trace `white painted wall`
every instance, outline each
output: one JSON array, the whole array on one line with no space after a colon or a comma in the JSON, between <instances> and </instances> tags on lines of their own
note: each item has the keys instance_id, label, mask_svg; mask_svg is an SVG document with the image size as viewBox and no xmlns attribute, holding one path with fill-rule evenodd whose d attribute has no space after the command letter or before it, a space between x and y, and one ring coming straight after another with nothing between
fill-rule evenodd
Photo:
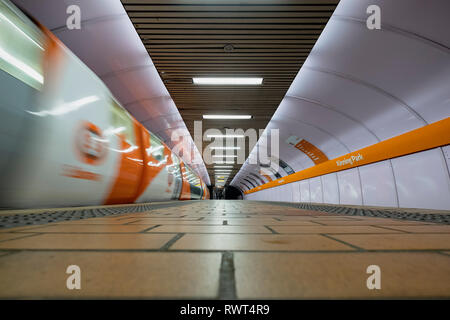
<instances>
[{"instance_id":1,"label":"white painted wall","mask_svg":"<svg viewBox=\"0 0 450 320\"><path fill-rule=\"evenodd\" d=\"M357 205L411 208L422 208L450 210L450 178L449 174L450 162L450 148L447 146L443 148L437 148L393 159L321 176L246 195L245 199L252 200L283 201Z\"/></svg>"}]
</instances>

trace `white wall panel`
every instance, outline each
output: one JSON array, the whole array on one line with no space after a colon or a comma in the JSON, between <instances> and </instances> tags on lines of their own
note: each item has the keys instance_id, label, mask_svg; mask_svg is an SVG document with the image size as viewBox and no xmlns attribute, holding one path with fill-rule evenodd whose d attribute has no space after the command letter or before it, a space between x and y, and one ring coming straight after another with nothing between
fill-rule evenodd
<instances>
[{"instance_id":1,"label":"white wall panel","mask_svg":"<svg viewBox=\"0 0 450 320\"><path fill-rule=\"evenodd\" d=\"M310 196L311 202L316 203L322 203L323 201L322 185L320 177L316 177L311 179L310 180Z\"/></svg>"},{"instance_id":2,"label":"white wall panel","mask_svg":"<svg viewBox=\"0 0 450 320\"><path fill-rule=\"evenodd\" d=\"M300 182L295 182L290 184L292 189L293 197L293 202L301 202L300 186Z\"/></svg>"},{"instance_id":3,"label":"white wall panel","mask_svg":"<svg viewBox=\"0 0 450 320\"><path fill-rule=\"evenodd\" d=\"M324 175L321 177L323 185L323 202L326 203L334 204L338 204L340 203L339 196L339 188L336 173L332 173L330 174Z\"/></svg>"},{"instance_id":4,"label":"white wall panel","mask_svg":"<svg viewBox=\"0 0 450 320\"><path fill-rule=\"evenodd\" d=\"M304 180L300 181L301 198L301 202L310 202L310 193L309 184L309 180Z\"/></svg>"},{"instance_id":5,"label":"white wall panel","mask_svg":"<svg viewBox=\"0 0 450 320\"><path fill-rule=\"evenodd\" d=\"M286 198L286 201L291 202L293 201L293 194L291 184L285 184L287 185L283 185L283 187L282 191Z\"/></svg>"},{"instance_id":6,"label":"white wall panel","mask_svg":"<svg viewBox=\"0 0 450 320\"><path fill-rule=\"evenodd\" d=\"M448 170L442 152L439 148L434 149L397 158L392 160L397 186L400 207L413 208L420 208L441 209L450 210L450 184Z\"/></svg>"},{"instance_id":7,"label":"white wall panel","mask_svg":"<svg viewBox=\"0 0 450 320\"><path fill-rule=\"evenodd\" d=\"M450 145L448 145L443 147L442 146L442 150L447 166L449 173L450 171Z\"/></svg>"},{"instance_id":8,"label":"white wall panel","mask_svg":"<svg viewBox=\"0 0 450 320\"><path fill-rule=\"evenodd\" d=\"M362 196L359 177L358 172L356 168L353 169L345 170L337 173L339 187L340 199L340 204L362 205Z\"/></svg>"},{"instance_id":9,"label":"white wall panel","mask_svg":"<svg viewBox=\"0 0 450 320\"><path fill-rule=\"evenodd\" d=\"M371 164L360 167L360 175L363 192L364 205L375 206L380 206L397 207L398 205L395 182L391 165L390 166L389 160L377 163Z\"/></svg>"},{"instance_id":10,"label":"white wall panel","mask_svg":"<svg viewBox=\"0 0 450 320\"><path fill-rule=\"evenodd\" d=\"M292 135L306 139L321 150L331 159L346 154L350 151L376 143L445 118L450 117L450 67L448 49L450 20L447 16L450 9L450 0L425 1L421 0L342 0L337 8L269 123L267 128L279 128L281 141ZM321 177L322 202L326 203L377 206L429 208L450 210L450 146L443 147L327 175ZM298 171L311 165L310 161L288 144L280 144L280 156ZM318 178L299 182L300 196L293 194L294 198L306 202L320 202ZM367 16L366 9L369 4L379 4L382 11L382 29L374 31L367 28L365 22ZM405 5L408 9L405 15Z\"/></svg>"}]
</instances>

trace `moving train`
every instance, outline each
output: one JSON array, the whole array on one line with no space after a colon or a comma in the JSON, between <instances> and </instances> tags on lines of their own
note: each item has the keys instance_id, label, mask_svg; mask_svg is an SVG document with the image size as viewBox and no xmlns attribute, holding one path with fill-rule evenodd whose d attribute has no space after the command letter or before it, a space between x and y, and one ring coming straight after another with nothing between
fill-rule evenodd
<instances>
[{"instance_id":1,"label":"moving train","mask_svg":"<svg viewBox=\"0 0 450 320\"><path fill-rule=\"evenodd\" d=\"M146 129L123 108L100 79L48 30L24 14L8 0L0 0L0 208L27 208L130 203L151 201L205 199L209 198L208 188L198 175L164 144L157 136Z\"/></svg>"}]
</instances>

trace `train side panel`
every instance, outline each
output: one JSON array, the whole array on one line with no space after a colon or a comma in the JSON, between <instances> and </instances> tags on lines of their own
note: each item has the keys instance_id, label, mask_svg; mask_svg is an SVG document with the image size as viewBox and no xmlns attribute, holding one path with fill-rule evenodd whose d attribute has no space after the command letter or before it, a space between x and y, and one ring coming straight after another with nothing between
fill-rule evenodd
<instances>
[{"instance_id":1,"label":"train side panel","mask_svg":"<svg viewBox=\"0 0 450 320\"><path fill-rule=\"evenodd\" d=\"M15 180L10 182L11 187L7 205L17 207L67 206L85 204L89 205L102 204L109 194L119 168L121 156L122 141L114 132L119 129L111 124L111 99L104 87L84 66L73 59L62 49L56 68L46 71L47 81L43 90L36 101L40 101L26 112L26 117L31 119L33 125L32 129L20 144L26 148L23 152L14 174Z\"/></svg>"},{"instance_id":2,"label":"train side panel","mask_svg":"<svg viewBox=\"0 0 450 320\"><path fill-rule=\"evenodd\" d=\"M0 166L2 177L0 184L0 207L27 208L109 204L178 199L200 199L204 194L200 178L184 165L176 155L140 124L116 101L101 80L52 34L42 26L38 27L11 4L0 0L0 10L4 19L0 19L0 78L2 82L0 99L2 115L0 133Z\"/></svg>"},{"instance_id":3,"label":"train side panel","mask_svg":"<svg viewBox=\"0 0 450 320\"><path fill-rule=\"evenodd\" d=\"M144 166L146 169L148 177L148 182L143 192L139 197L137 202L159 201L178 199L180 195L182 181L178 158L172 153L170 149L155 136L151 133L147 133L144 138L145 151L145 157Z\"/></svg>"}]
</instances>

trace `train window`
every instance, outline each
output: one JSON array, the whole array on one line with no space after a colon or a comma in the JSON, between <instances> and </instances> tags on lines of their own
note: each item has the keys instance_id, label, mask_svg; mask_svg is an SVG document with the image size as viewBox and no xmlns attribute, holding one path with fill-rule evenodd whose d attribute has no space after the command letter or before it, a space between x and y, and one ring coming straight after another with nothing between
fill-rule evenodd
<instances>
[{"instance_id":1,"label":"train window","mask_svg":"<svg viewBox=\"0 0 450 320\"><path fill-rule=\"evenodd\" d=\"M155 158L159 163L164 161L165 160L164 151L164 146L163 144L155 135L151 134L150 137L150 152L153 158Z\"/></svg>"},{"instance_id":2,"label":"train window","mask_svg":"<svg viewBox=\"0 0 450 320\"><path fill-rule=\"evenodd\" d=\"M38 28L31 23L23 14L15 9L6 2L0 0L0 69L30 86L41 91L44 83L43 69L44 45L45 38Z\"/></svg>"},{"instance_id":3,"label":"train window","mask_svg":"<svg viewBox=\"0 0 450 320\"><path fill-rule=\"evenodd\" d=\"M173 153L171 153L171 156L173 164L170 166L169 171L171 173L177 177L177 178L181 178L180 161L178 157Z\"/></svg>"},{"instance_id":4,"label":"train window","mask_svg":"<svg viewBox=\"0 0 450 320\"><path fill-rule=\"evenodd\" d=\"M186 173L185 178L193 185L199 187L200 185L200 180L194 173L190 167L186 166L185 165L186 169Z\"/></svg>"},{"instance_id":5,"label":"train window","mask_svg":"<svg viewBox=\"0 0 450 320\"><path fill-rule=\"evenodd\" d=\"M130 145L136 145L136 140L133 120L127 112L112 99L111 102L111 109L113 132L121 135L126 139L124 140Z\"/></svg>"}]
</instances>

